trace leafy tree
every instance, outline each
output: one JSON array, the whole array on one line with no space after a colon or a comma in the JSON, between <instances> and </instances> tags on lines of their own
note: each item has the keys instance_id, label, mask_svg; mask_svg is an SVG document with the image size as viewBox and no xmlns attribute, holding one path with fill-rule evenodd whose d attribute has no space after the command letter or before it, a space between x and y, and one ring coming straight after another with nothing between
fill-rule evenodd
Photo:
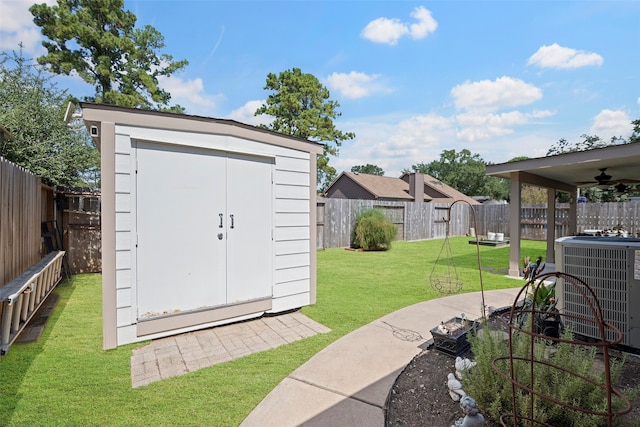
<instances>
[{"instance_id":1,"label":"leafy tree","mask_svg":"<svg viewBox=\"0 0 640 427\"><path fill-rule=\"evenodd\" d=\"M548 156L572 152L585 151L593 149L606 147L612 145L619 145L640 142L640 118L630 122L635 126L632 133L628 140L618 136L612 137L608 143L596 135L590 135L584 134L580 136L583 140L571 144L566 139L562 138L548 150L546 155Z\"/></svg>"},{"instance_id":2,"label":"leafy tree","mask_svg":"<svg viewBox=\"0 0 640 427\"><path fill-rule=\"evenodd\" d=\"M490 177L486 175L486 162L477 154L472 154L469 150L465 149L458 152L454 149L450 150L444 150L441 154L440 159L427 164L420 163L411 166L413 171L427 174L435 178L469 196L480 195L488 195L496 199L508 199L509 191L508 181L494 177Z\"/></svg>"},{"instance_id":3,"label":"leafy tree","mask_svg":"<svg viewBox=\"0 0 640 427\"><path fill-rule=\"evenodd\" d=\"M268 73L264 89L272 91L265 103L254 112L256 116L264 114L273 116L274 120L268 125L261 125L261 127L292 136L324 143L324 150L323 155L319 157L317 165L318 169L317 182L321 189L326 188L336 176L336 171L329 163L329 156L337 156L342 142L354 138L355 134L351 132L344 133L336 128L333 121L342 115L338 111L339 103L330 99L330 93L313 74L304 73L298 68L294 68L277 74Z\"/></svg>"},{"instance_id":4,"label":"leafy tree","mask_svg":"<svg viewBox=\"0 0 640 427\"><path fill-rule=\"evenodd\" d=\"M541 187L523 184L521 188L521 200L523 203L542 204L547 204L547 190ZM530 158L527 156L518 156L509 160L508 162L513 162L525 160Z\"/></svg>"},{"instance_id":5,"label":"leafy tree","mask_svg":"<svg viewBox=\"0 0 640 427\"><path fill-rule=\"evenodd\" d=\"M627 141L621 137L612 137L610 142L603 141L599 136L593 136L584 134L580 136L584 140L572 144L562 138L548 150L547 155L548 156L572 152L585 151L598 148L601 148L612 145L617 145L640 142L640 118L631 122L634 126L632 133ZM581 190L581 195L585 197L591 202L602 202L623 201L628 199L626 195L619 195L609 191L599 189L595 188L585 188ZM557 199L562 202L568 202L571 196L565 193L560 192Z\"/></svg>"},{"instance_id":6,"label":"leafy tree","mask_svg":"<svg viewBox=\"0 0 640 427\"><path fill-rule=\"evenodd\" d=\"M633 131L628 141L630 143L636 143L640 142L640 119L637 119L631 122L634 126Z\"/></svg>"},{"instance_id":7,"label":"leafy tree","mask_svg":"<svg viewBox=\"0 0 640 427\"><path fill-rule=\"evenodd\" d=\"M541 187L523 184L521 191L521 200L523 203L542 204L547 204L547 193L546 189Z\"/></svg>"},{"instance_id":8,"label":"leafy tree","mask_svg":"<svg viewBox=\"0 0 640 427\"><path fill-rule=\"evenodd\" d=\"M51 185L66 186L96 186L99 171L99 155L81 122L68 127L63 120L69 96L66 91L60 90L51 82L52 76L46 74L42 68L34 64L20 53L14 52L10 55L4 52L0 56L0 123L12 133L13 138L5 141L0 147L0 155L42 177L43 182ZM94 182L86 182L93 177Z\"/></svg>"},{"instance_id":9,"label":"leafy tree","mask_svg":"<svg viewBox=\"0 0 640 427\"><path fill-rule=\"evenodd\" d=\"M86 82L95 86L95 96L87 99L96 102L148 109L163 109L178 112L184 112L181 106L168 107L171 95L158 86L158 77L171 75L188 64L186 60L174 62L170 55L155 53L164 46L164 36L149 24L140 29L135 27L136 17L132 12L123 10L125 0L58 0L57 5L37 4L28 9L33 14L35 24L40 27L43 35L49 39L42 42L48 53L38 59L39 64L46 65L53 73L69 75L75 72Z\"/></svg>"},{"instance_id":10,"label":"leafy tree","mask_svg":"<svg viewBox=\"0 0 640 427\"><path fill-rule=\"evenodd\" d=\"M351 168L351 172L358 173L374 175L380 176L384 176L384 171L383 169L376 165L371 164L367 164L365 165L360 165L354 166Z\"/></svg>"}]
</instances>

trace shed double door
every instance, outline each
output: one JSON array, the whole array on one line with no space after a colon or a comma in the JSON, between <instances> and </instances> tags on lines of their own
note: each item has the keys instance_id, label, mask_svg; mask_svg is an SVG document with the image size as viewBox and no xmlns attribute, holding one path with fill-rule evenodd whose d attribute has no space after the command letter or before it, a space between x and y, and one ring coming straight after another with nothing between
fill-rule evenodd
<instances>
[{"instance_id":1,"label":"shed double door","mask_svg":"<svg viewBox=\"0 0 640 427\"><path fill-rule=\"evenodd\" d=\"M272 285L273 244L272 239L273 217L272 173L273 159L204 149L179 147L155 143L137 142L135 150L137 168L135 189L137 242L136 255L136 286L137 314L139 319L194 310L211 308L271 297Z\"/></svg>"}]
</instances>

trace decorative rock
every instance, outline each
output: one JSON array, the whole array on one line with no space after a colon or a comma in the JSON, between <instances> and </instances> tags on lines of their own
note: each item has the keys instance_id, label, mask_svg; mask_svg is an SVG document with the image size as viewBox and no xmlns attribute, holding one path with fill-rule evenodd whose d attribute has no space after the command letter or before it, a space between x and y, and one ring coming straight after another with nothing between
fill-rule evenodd
<instances>
[{"instance_id":1,"label":"decorative rock","mask_svg":"<svg viewBox=\"0 0 640 427\"><path fill-rule=\"evenodd\" d=\"M460 402L460 406L466 417L458 419L452 427L483 427L485 422L483 415L479 413L479 409L474 399L469 396L463 396Z\"/></svg>"},{"instance_id":2,"label":"decorative rock","mask_svg":"<svg viewBox=\"0 0 640 427\"><path fill-rule=\"evenodd\" d=\"M465 371L469 370L476 365L476 362L472 361L468 358L464 358L464 359L459 356L457 356L455 362L456 377L461 380L464 372Z\"/></svg>"},{"instance_id":3,"label":"decorative rock","mask_svg":"<svg viewBox=\"0 0 640 427\"><path fill-rule=\"evenodd\" d=\"M444 322L441 322L438 326L437 328L440 333L444 334L448 334L449 332Z\"/></svg>"},{"instance_id":4,"label":"decorative rock","mask_svg":"<svg viewBox=\"0 0 640 427\"><path fill-rule=\"evenodd\" d=\"M453 373L449 373L448 376L447 386L449 390L449 394L452 399L457 402L463 397L467 395L462 388L462 384L458 381Z\"/></svg>"}]
</instances>

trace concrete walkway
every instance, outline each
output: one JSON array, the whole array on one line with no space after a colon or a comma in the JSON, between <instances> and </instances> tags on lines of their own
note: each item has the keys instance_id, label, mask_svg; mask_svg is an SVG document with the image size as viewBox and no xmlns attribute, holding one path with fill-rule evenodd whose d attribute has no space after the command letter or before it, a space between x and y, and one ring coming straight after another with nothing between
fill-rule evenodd
<instances>
[{"instance_id":1,"label":"concrete walkway","mask_svg":"<svg viewBox=\"0 0 640 427\"><path fill-rule=\"evenodd\" d=\"M240 427L287 427L292 426L321 427L384 427L384 412L388 394L398 376L409 362L432 343L431 329L441 322L464 313L468 319L481 318L481 294L477 292L449 296L416 304L394 312L356 330L334 342L311 358L276 386L242 423ZM132 386L137 387L272 348L320 333L327 333L329 329L298 312L291 312L155 340L147 345L134 350L131 359L131 372ZM494 309L510 306L520 288L484 292L488 315Z\"/></svg>"},{"instance_id":2,"label":"concrete walkway","mask_svg":"<svg viewBox=\"0 0 640 427\"><path fill-rule=\"evenodd\" d=\"M132 387L136 388L150 383L242 357L254 353L270 349L321 333L331 332L328 328L310 319L298 311L274 316L267 316L256 319L155 340L149 344L133 350L131 360L131 371Z\"/></svg>"},{"instance_id":3,"label":"concrete walkway","mask_svg":"<svg viewBox=\"0 0 640 427\"><path fill-rule=\"evenodd\" d=\"M406 365L432 342L430 330L441 322L464 313L467 318L474 319L481 317L481 293L469 293L450 296L413 305L390 314L358 329L336 341L321 351L283 380L253 411L242 423L240 427L286 427L290 426L321 427L384 427L384 411L387 397L396 379ZM492 308L501 308L511 305L520 288L485 292L485 303L488 308L487 315ZM443 371L443 381L447 376Z\"/></svg>"}]
</instances>

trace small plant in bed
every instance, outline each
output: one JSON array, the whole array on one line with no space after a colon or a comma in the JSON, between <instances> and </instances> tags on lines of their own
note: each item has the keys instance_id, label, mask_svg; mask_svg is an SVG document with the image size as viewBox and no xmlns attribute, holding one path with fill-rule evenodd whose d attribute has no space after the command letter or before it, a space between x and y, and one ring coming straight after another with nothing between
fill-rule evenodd
<instances>
[{"instance_id":1,"label":"small plant in bed","mask_svg":"<svg viewBox=\"0 0 640 427\"><path fill-rule=\"evenodd\" d=\"M372 251L387 250L391 248L391 242L396 238L397 230L393 224L384 214L380 209L372 208L363 211L359 213L356 219L351 238L351 247L355 249L362 249L368 251Z\"/></svg>"},{"instance_id":2,"label":"small plant in bed","mask_svg":"<svg viewBox=\"0 0 640 427\"><path fill-rule=\"evenodd\" d=\"M523 333L514 333L513 346L513 357L520 358L514 366L515 381L541 391L546 395L571 404L576 407L600 411L606 410L606 396L603 389L581 378L589 378L598 383L603 383L603 373L594 367L598 366L596 348L573 344L574 338L571 328L566 328L561 336L563 340L571 342L560 342L550 347L549 342L541 338L536 338L534 359L543 362L552 359L554 365L562 369L554 369L542 363L535 363L535 385L528 384L530 365L522 362L530 353L530 337ZM497 420L503 415L512 414L512 390L511 383L503 379L491 366L494 359L507 355L509 351L507 341L501 331L489 332L489 328L483 328L483 331L469 337L477 365L463 379L463 385L466 392L474 398L490 418ZM533 418L538 422L556 426L600 426L603 422L603 417L568 409L541 398L535 398ZM530 395L518 391L518 412L528 417ZM616 361L611 364L611 381L616 384L620 376L625 359ZM495 367L503 372L508 372L508 362L503 360ZM614 401L614 407L620 408L622 403L617 397Z\"/></svg>"}]
</instances>

